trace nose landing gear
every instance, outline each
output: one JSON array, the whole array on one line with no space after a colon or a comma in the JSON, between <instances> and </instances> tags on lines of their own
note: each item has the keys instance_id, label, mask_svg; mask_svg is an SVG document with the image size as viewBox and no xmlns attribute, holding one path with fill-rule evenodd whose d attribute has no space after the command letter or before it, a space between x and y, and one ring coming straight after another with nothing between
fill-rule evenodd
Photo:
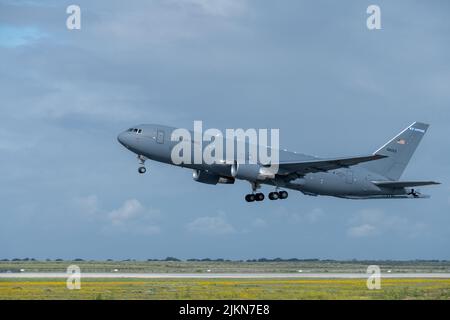
<instances>
[{"instance_id":1,"label":"nose landing gear","mask_svg":"<svg viewBox=\"0 0 450 320\"><path fill-rule=\"evenodd\" d=\"M138 168L138 172L141 174L144 174L146 171L145 162L147 159L147 158L141 155L138 155L137 157L140 165L142 165Z\"/></svg>"},{"instance_id":2,"label":"nose landing gear","mask_svg":"<svg viewBox=\"0 0 450 320\"><path fill-rule=\"evenodd\" d=\"M138 172L141 174L144 174L146 172L146 168L142 166L138 168Z\"/></svg>"}]
</instances>

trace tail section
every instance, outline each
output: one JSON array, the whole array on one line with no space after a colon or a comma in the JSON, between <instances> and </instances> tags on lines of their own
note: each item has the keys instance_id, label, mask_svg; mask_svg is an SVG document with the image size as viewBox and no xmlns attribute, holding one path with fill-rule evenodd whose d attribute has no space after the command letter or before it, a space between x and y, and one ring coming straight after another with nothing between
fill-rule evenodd
<instances>
[{"instance_id":1,"label":"tail section","mask_svg":"<svg viewBox=\"0 0 450 320\"><path fill-rule=\"evenodd\" d=\"M374 152L375 155L387 156L386 158L362 164L362 166L371 171L379 174L391 180L397 180L400 178L413 154L429 126L428 124L417 122L413 123L384 145Z\"/></svg>"}]
</instances>

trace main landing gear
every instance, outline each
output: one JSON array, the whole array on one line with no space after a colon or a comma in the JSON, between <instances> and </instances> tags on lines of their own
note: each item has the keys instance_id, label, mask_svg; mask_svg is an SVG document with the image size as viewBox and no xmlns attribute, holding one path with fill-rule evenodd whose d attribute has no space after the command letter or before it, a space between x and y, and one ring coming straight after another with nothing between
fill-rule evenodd
<instances>
[{"instance_id":1,"label":"main landing gear","mask_svg":"<svg viewBox=\"0 0 450 320\"><path fill-rule=\"evenodd\" d=\"M265 197L263 193L256 193L257 189L261 188L260 187L260 185L256 183L252 182L251 181L252 191L254 191L250 194L248 194L245 196L245 200L248 202L259 201L263 201Z\"/></svg>"},{"instance_id":2,"label":"main landing gear","mask_svg":"<svg viewBox=\"0 0 450 320\"><path fill-rule=\"evenodd\" d=\"M245 200L248 202L258 201L262 201L266 198L265 197L263 193L255 193L258 188L261 186L254 183L252 183L252 187L253 193L245 195ZM288 192L283 190L284 191L280 191L270 192L268 196L270 200L284 199L288 198Z\"/></svg>"},{"instance_id":3,"label":"main landing gear","mask_svg":"<svg viewBox=\"0 0 450 320\"><path fill-rule=\"evenodd\" d=\"M270 200L284 199L288 198L288 192L283 190L284 191L274 192L270 192L268 196Z\"/></svg>"},{"instance_id":4,"label":"main landing gear","mask_svg":"<svg viewBox=\"0 0 450 320\"><path fill-rule=\"evenodd\" d=\"M147 158L143 157L145 156L139 155L137 156L140 166L138 169L138 171L140 174L144 174L146 171L145 162Z\"/></svg>"},{"instance_id":5,"label":"main landing gear","mask_svg":"<svg viewBox=\"0 0 450 320\"><path fill-rule=\"evenodd\" d=\"M245 200L248 202L259 201L263 201L265 197L263 193L251 193L253 194L248 194L245 196Z\"/></svg>"}]
</instances>

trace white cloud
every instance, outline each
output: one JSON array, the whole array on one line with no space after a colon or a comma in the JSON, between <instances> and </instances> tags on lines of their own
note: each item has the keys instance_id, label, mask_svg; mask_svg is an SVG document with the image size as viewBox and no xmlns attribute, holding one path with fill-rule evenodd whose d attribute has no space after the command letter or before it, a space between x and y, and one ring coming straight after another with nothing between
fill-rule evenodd
<instances>
[{"instance_id":1,"label":"white cloud","mask_svg":"<svg viewBox=\"0 0 450 320\"><path fill-rule=\"evenodd\" d=\"M200 217L187 224L186 227L189 232L210 235L220 235L233 233L237 230L227 221L225 213L220 213L215 216L210 216Z\"/></svg>"},{"instance_id":2,"label":"white cloud","mask_svg":"<svg viewBox=\"0 0 450 320\"><path fill-rule=\"evenodd\" d=\"M307 221L311 223L315 223L319 221L324 215L324 213L322 209L320 208L314 208L314 209L310 211L305 214L305 218Z\"/></svg>"},{"instance_id":3,"label":"white cloud","mask_svg":"<svg viewBox=\"0 0 450 320\"><path fill-rule=\"evenodd\" d=\"M124 202L122 206L107 213L107 216L111 224L107 231L115 231L147 235L157 234L161 231L159 226L155 225L154 221L159 215L159 210L145 208L137 199L129 199Z\"/></svg>"},{"instance_id":4,"label":"white cloud","mask_svg":"<svg viewBox=\"0 0 450 320\"><path fill-rule=\"evenodd\" d=\"M82 213L86 213L90 215L92 215L98 213L100 208L99 203L98 197L95 195L89 195L89 196L77 198L76 202L79 208L81 209Z\"/></svg>"},{"instance_id":5,"label":"white cloud","mask_svg":"<svg viewBox=\"0 0 450 320\"><path fill-rule=\"evenodd\" d=\"M348 229L348 235L352 236L353 237L363 237L375 235L377 232L377 230L375 226L371 225L366 223L367 224L364 224L352 227Z\"/></svg>"},{"instance_id":6,"label":"white cloud","mask_svg":"<svg viewBox=\"0 0 450 320\"><path fill-rule=\"evenodd\" d=\"M81 212L89 214L94 219L103 223L102 230L106 233L114 233L118 232L145 235L150 235L160 233L161 229L155 222L159 219L160 214L159 210L151 209L144 207L137 199L130 199L125 201L119 208L108 211L103 210L96 195L90 195L76 199L76 203Z\"/></svg>"},{"instance_id":7,"label":"white cloud","mask_svg":"<svg viewBox=\"0 0 450 320\"><path fill-rule=\"evenodd\" d=\"M133 219L144 213L145 209L139 201L135 199L131 199L126 201L125 201L123 205L119 208L108 213L108 216L113 224L117 225Z\"/></svg>"},{"instance_id":8,"label":"white cloud","mask_svg":"<svg viewBox=\"0 0 450 320\"><path fill-rule=\"evenodd\" d=\"M349 221L350 226L347 231L347 235L351 237L367 237L380 235L387 232L394 232L409 237L414 237L422 234L427 227L425 223L412 221L399 215L387 214L382 210L378 209L363 209L353 216Z\"/></svg>"},{"instance_id":9,"label":"white cloud","mask_svg":"<svg viewBox=\"0 0 450 320\"><path fill-rule=\"evenodd\" d=\"M77 83L77 84L61 81L58 83L47 83L48 87L52 89L36 98L32 109L27 111L27 115L38 118L55 119L77 115L82 115L91 118L106 119L114 121L118 121L122 119L136 120L140 117L144 116L145 111L136 106L146 100L145 93L131 85L121 84L111 84L91 83L87 85L86 83ZM151 108L156 107L150 104ZM97 106L92 109L92 105Z\"/></svg>"},{"instance_id":10,"label":"white cloud","mask_svg":"<svg viewBox=\"0 0 450 320\"><path fill-rule=\"evenodd\" d=\"M311 210L303 212L296 211L298 209L292 210L288 209L285 207L280 207L276 209L276 214L284 219L287 219L295 223L306 223L313 224L319 222L324 215L323 209L319 208L315 208Z\"/></svg>"},{"instance_id":11,"label":"white cloud","mask_svg":"<svg viewBox=\"0 0 450 320\"><path fill-rule=\"evenodd\" d=\"M171 0L171 2L184 7L190 6L200 10L204 14L215 16L220 16L225 17L239 15L246 11L246 1L242 0Z\"/></svg>"},{"instance_id":12,"label":"white cloud","mask_svg":"<svg viewBox=\"0 0 450 320\"><path fill-rule=\"evenodd\" d=\"M265 228L268 224L265 220L260 218L256 218L252 223L252 226L255 228Z\"/></svg>"},{"instance_id":13,"label":"white cloud","mask_svg":"<svg viewBox=\"0 0 450 320\"><path fill-rule=\"evenodd\" d=\"M127 50L131 48L141 48L145 50L150 50L153 54L167 45L186 41L190 41L214 34L221 30L234 30L240 24L229 18L244 14L247 10L246 0L172 0L164 2L152 1L127 6L126 11L120 11L110 10L105 18L101 17L92 27L92 36L91 41L95 41L97 38L112 37L119 41L129 44L121 48L114 44L115 50Z\"/></svg>"},{"instance_id":14,"label":"white cloud","mask_svg":"<svg viewBox=\"0 0 450 320\"><path fill-rule=\"evenodd\" d=\"M351 218L349 222L352 225L348 228L347 233L350 237L365 237L377 235L379 234L387 228L393 225L392 217L388 219L385 216L383 211L378 209L363 209Z\"/></svg>"}]
</instances>

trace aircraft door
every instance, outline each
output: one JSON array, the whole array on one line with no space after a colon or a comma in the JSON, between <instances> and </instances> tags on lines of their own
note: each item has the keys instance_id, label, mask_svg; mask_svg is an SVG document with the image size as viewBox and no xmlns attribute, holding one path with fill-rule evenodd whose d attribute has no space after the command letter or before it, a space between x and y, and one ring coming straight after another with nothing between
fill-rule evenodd
<instances>
[{"instance_id":1,"label":"aircraft door","mask_svg":"<svg viewBox=\"0 0 450 320\"><path fill-rule=\"evenodd\" d=\"M156 142L162 144L164 143L164 132L165 131L161 130L158 129L157 131Z\"/></svg>"},{"instance_id":2,"label":"aircraft door","mask_svg":"<svg viewBox=\"0 0 450 320\"><path fill-rule=\"evenodd\" d=\"M346 183L351 184L353 183L353 171L349 170L347 170L345 179Z\"/></svg>"}]
</instances>

